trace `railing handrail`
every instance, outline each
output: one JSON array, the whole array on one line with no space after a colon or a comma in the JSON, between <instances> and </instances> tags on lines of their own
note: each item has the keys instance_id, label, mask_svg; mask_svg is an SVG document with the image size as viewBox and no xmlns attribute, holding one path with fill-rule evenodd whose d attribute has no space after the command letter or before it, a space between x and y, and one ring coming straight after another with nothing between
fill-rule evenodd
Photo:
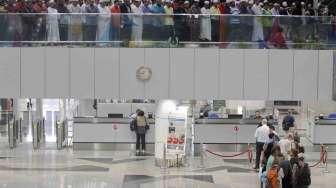
<instances>
[{"instance_id":1,"label":"railing handrail","mask_svg":"<svg viewBox=\"0 0 336 188\"><path fill-rule=\"evenodd\" d=\"M316 16L296 15L263 15L243 14L234 15L230 14L173 14L153 13L145 13L141 14L133 13L10 13L12 12L6 13L2 12L1 11L0 16L5 15L116 15L125 16L129 15L134 16L211 16L232 17L268 17L291 18L329 18L327 19L335 18L336 20L336 16Z\"/></svg>"}]
</instances>

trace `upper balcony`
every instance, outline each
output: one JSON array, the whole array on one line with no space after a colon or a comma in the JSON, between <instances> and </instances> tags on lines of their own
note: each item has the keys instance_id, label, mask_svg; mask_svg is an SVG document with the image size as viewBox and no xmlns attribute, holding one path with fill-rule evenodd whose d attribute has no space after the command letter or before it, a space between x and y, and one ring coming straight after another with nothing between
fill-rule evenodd
<instances>
[{"instance_id":1,"label":"upper balcony","mask_svg":"<svg viewBox=\"0 0 336 188\"><path fill-rule=\"evenodd\" d=\"M185 47L210 48L259 49L312 49L316 50L327 49L333 49L336 43L336 17L311 17L289 16L262 16L240 15L236 16L230 15L201 15L181 14L177 15L157 14L52 14L20 14L10 13L8 14L0 14L0 45L4 47L43 46L111 47L144 48L174 48Z\"/></svg>"}]
</instances>

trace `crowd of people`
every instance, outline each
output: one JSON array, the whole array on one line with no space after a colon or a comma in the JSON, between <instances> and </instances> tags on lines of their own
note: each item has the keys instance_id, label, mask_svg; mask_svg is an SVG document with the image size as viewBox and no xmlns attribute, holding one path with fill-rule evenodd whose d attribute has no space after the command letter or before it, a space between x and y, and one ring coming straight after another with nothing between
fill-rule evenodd
<instances>
[{"instance_id":1,"label":"crowd of people","mask_svg":"<svg viewBox=\"0 0 336 188\"><path fill-rule=\"evenodd\" d=\"M176 44L181 41L202 42L266 42L277 48L287 48L286 40L294 41L298 38L305 40L316 37L315 35L324 34L323 27L314 27L314 23L322 21L311 17L316 15L325 16L330 15L327 5L321 4L314 6L312 0L300 1L290 0L286 1L268 0L153 0L69 0L51 0L47 1L39 0L10 0L1 2L0 11L8 13L45 13L36 15L23 14L19 15L13 14L1 15L0 19L1 29L0 40L5 41L87 41L114 42L123 41L124 44L129 45L129 41L134 41L134 45L140 45L144 41L168 41L172 44ZM235 16L237 15L253 15L260 16L265 15L269 17ZM284 15L278 19L272 16ZM292 16L307 16L306 18L302 17L285 17Z\"/></svg>"},{"instance_id":2,"label":"crowd of people","mask_svg":"<svg viewBox=\"0 0 336 188\"><path fill-rule=\"evenodd\" d=\"M273 125L269 124L267 120L263 119L255 132L255 136L257 141L256 146L256 160L255 169L259 171L260 180L264 188L308 188L311 183L311 178L310 167L305 161L305 149L300 142L300 138L297 133L293 133L293 129L295 120L290 111L281 124L286 134L285 138L280 139Z\"/></svg>"}]
</instances>

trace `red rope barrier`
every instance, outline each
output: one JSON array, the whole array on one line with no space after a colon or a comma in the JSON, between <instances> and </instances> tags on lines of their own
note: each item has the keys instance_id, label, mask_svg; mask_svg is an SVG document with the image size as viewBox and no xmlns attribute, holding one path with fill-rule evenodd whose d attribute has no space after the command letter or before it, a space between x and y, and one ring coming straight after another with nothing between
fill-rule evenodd
<instances>
[{"instance_id":1,"label":"red rope barrier","mask_svg":"<svg viewBox=\"0 0 336 188\"><path fill-rule=\"evenodd\" d=\"M236 157L244 154L250 151L251 150L243 151L243 152L231 155L223 155L213 152L209 150L206 150L207 152L213 155L225 158Z\"/></svg>"},{"instance_id":2,"label":"red rope barrier","mask_svg":"<svg viewBox=\"0 0 336 188\"><path fill-rule=\"evenodd\" d=\"M314 165L308 166L312 168L317 166L318 165L322 162L324 165L326 163L327 159L327 151L324 151L322 155L320 156L320 160L316 163Z\"/></svg>"},{"instance_id":3,"label":"red rope barrier","mask_svg":"<svg viewBox=\"0 0 336 188\"><path fill-rule=\"evenodd\" d=\"M324 155L323 159L322 163L323 161L323 164L326 164L327 160L327 151L324 151Z\"/></svg>"}]
</instances>

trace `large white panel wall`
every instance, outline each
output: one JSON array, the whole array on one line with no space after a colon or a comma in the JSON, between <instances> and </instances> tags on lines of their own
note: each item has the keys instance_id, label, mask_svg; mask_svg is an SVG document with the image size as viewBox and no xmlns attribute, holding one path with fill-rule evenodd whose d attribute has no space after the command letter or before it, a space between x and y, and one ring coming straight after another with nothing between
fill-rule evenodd
<instances>
[{"instance_id":1,"label":"large white panel wall","mask_svg":"<svg viewBox=\"0 0 336 188\"><path fill-rule=\"evenodd\" d=\"M190 48L173 48L175 49L171 49L170 58L170 85L169 98L174 99L189 99L194 98L194 74L195 72L194 67L195 69L194 62L195 62L194 57L195 53L194 49Z\"/></svg>"},{"instance_id":2,"label":"large white panel wall","mask_svg":"<svg viewBox=\"0 0 336 188\"><path fill-rule=\"evenodd\" d=\"M291 50L270 50L269 53L269 99L284 100L289 99L293 97L293 66L294 68L293 59L293 51Z\"/></svg>"},{"instance_id":3,"label":"large white panel wall","mask_svg":"<svg viewBox=\"0 0 336 188\"><path fill-rule=\"evenodd\" d=\"M328 101L332 100L333 51L295 50L267 50L199 48L156 48L74 48L56 47L32 48L0 48L0 84L2 88L0 92L0 97L15 97L50 98L67 97L91 99L96 98L119 98L124 99L141 98L164 99L168 98L175 99L210 99L261 100L295 100ZM136 79L136 70L143 65L151 68L153 73L152 78L144 83Z\"/></svg>"},{"instance_id":4,"label":"large white panel wall","mask_svg":"<svg viewBox=\"0 0 336 188\"><path fill-rule=\"evenodd\" d=\"M9 98L11 97L16 98L20 97L20 48L2 48L2 50L0 50L0 88L1 86L0 98Z\"/></svg>"},{"instance_id":5,"label":"large white panel wall","mask_svg":"<svg viewBox=\"0 0 336 188\"><path fill-rule=\"evenodd\" d=\"M169 53L170 55L170 49L164 48L147 48L149 49L145 49L145 66L150 67L152 70L152 78L148 81L146 82L145 87L145 98L154 99L167 99L169 94L169 80L170 58Z\"/></svg>"},{"instance_id":6,"label":"large white panel wall","mask_svg":"<svg viewBox=\"0 0 336 188\"><path fill-rule=\"evenodd\" d=\"M70 96L74 98L94 98L94 49L92 48L72 48L70 51L70 65L71 63L70 70L71 75L70 78Z\"/></svg>"},{"instance_id":7,"label":"large white panel wall","mask_svg":"<svg viewBox=\"0 0 336 188\"><path fill-rule=\"evenodd\" d=\"M139 67L144 65L144 49L142 48L121 48L120 51L120 97L123 98L133 99L136 98L145 98L145 83L138 80L137 81L136 75L136 71Z\"/></svg>"},{"instance_id":8,"label":"large white panel wall","mask_svg":"<svg viewBox=\"0 0 336 188\"><path fill-rule=\"evenodd\" d=\"M195 98L198 99L208 99L206 98L218 99L219 97L219 52L220 51L212 49L200 48L199 49L195 49Z\"/></svg>"},{"instance_id":9,"label":"large white panel wall","mask_svg":"<svg viewBox=\"0 0 336 188\"><path fill-rule=\"evenodd\" d=\"M318 81L318 100L325 101L329 101L332 97L332 92L333 76L333 51L322 50L320 51L319 52L319 61L318 76L319 74Z\"/></svg>"},{"instance_id":10,"label":"large white panel wall","mask_svg":"<svg viewBox=\"0 0 336 188\"><path fill-rule=\"evenodd\" d=\"M318 51L306 50L295 50L294 53L294 94L293 98L296 99L317 100L317 95L318 91L317 87L318 81Z\"/></svg>"},{"instance_id":11,"label":"large white panel wall","mask_svg":"<svg viewBox=\"0 0 336 188\"><path fill-rule=\"evenodd\" d=\"M119 49L117 48L96 48L95 51L95 60L94 58L95 66L95 80L94 78L95 84L95 98L113 98L111 99L119 98Z\"/></svg>"},{"instance_id":12,"label":"large white panel wall","mask_svg":"<svg viewBox=\"0 0 336 188\"><path fill-rule=\"evenodd\" d=\"M21 48L21 97L26 98L34 97L37 98L41 98L45 96L45 76L46 72L45 67L45 48L32 48L26 47L28 48Z\"/></svg>"},{"instance_id":13,"label":"large white panel wall","mask_svg":"<svg viewBox=\"0 0 336 188\"><path fill-rule=\"evenodd\" d=\"M70 62L69 55L70 49L68 48L46 48L46 79L45 77L46 83L46 98L57 98L61 97L65 98L70 96L70 68Z\"/></svg>"},{"instance_id":14,"label":"large white panel wall","mask_svg":"<svg viewBox=\"0 0 336 188\"><path fill-rule=\"evenodd\" d=\"M220 54L219 81L219 92L220 90L219 98L222 99L243 99L244 69L244 50L232 49L222 49L224 50L220 50Z\"/></svg>"},{"instance_id":15,"label":"large white panel wall","mask_svg":"<svg viewBox=\"0 0 336 188\"><path fill-rule=\"evenodd\" d=\"M267 99L268 97L268 50L245 50L245 57L244 80L244 98L247 99Z\"/></svg>"}]
</instances>

